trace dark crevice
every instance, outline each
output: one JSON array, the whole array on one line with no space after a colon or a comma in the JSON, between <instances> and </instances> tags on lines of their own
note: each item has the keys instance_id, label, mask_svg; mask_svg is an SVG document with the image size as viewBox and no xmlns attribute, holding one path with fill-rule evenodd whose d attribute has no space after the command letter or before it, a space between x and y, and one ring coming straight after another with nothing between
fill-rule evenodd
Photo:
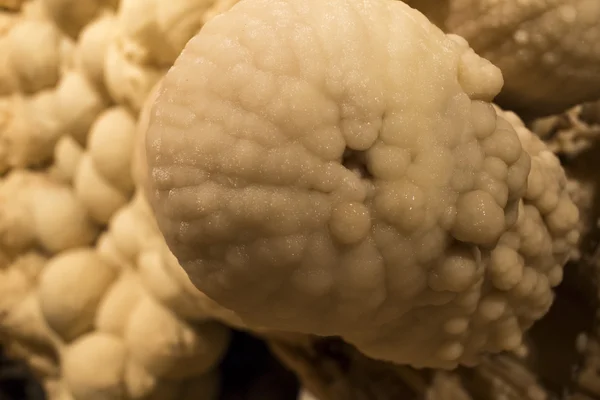
<instances>
[{"instance_id":1,"label":"dark crevice","mask_svg":"<svg viewBox=\"0 0 600 400\"><path fill-rule=\"evenodd\" d=\"M43 388L23 361L14 360L8 357L0 345L0 400L45 400L46 398Z\"/></svg>"},{"instance_id":2,"label":"dark crevice","mask_svg":"<svg viewBox=\"0 0 600 400\"><path fill-rule=\"evenodd\" d=\"M299 392L299 384L295 375L280 364L271 353L266 344L262 341L247 333L239 331L234 331L232 341L221 367L223 377L221 394L218 400L296 400Z\"/></svg>"},{"instance_id":3,"label":"dark crevice","mask_svg":"<svg viewBox=\"0 0 600 400\"><path fill-rule=\"evenodd\" d=\"M558 398L563 398L565 394L573 391L572 384L581 362L581 355L576 346L579 335L592 333L595 314L595 305L590 303L584 294L567 283L576 277L569 276L574 269L566 267L565 272L565 282L556 289L556 298L549 312L530 329L529 336L534 346L531 360L532 370L537 372L541 383L547 389Z\"/></svg>"},{"instance_id":4,"label":"dark crevice","mask_svg":"<svg viewBox=\"0 0 600 400\"><path fill-rule=\"evenodd\" d=\"M359 151L346 148L343 154L341 164L347 169L354 173L362 179L370 179L374 177L367 168L366 155L366 151Z\"/></svg>"}]
</instances>

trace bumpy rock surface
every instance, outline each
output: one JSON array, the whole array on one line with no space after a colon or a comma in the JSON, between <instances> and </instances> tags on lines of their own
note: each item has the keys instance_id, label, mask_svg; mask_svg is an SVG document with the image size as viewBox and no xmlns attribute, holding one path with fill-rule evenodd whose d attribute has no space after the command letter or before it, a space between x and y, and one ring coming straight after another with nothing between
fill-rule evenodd
<instances>
[{"instance_id":1,"label":"bumpy rock surface","mask_svg":"<svg viewBox=\"0 0 600 400\"><path fill-rule=\"evenodd\" d=\"M565 189L566 180L558 159L512 115L498 115L489 102L499 91L503 81L496 67L474 54L463 39L445 34L403 3L376 1L277 1L249 0L209 23L189 43L164 80L150 116L146 147L149 170L148 194L168 244L196 286L213 299L237 313L249 326L325 335L339 335L372 357L418 366L448 367L475 362L481 352L515 349L521 345L523 331L547 312L553 300L552 287L561 282L563 265L578 237L576 226L578 214Z\"/></svg>"}]
</instances>

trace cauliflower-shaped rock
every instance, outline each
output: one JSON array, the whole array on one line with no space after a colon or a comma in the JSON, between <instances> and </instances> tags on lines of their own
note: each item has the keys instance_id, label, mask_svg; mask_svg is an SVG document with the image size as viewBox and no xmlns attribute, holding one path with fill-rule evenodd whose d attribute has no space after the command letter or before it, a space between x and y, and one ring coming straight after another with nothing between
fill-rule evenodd
<instances>
[{"instance_id":1,"label":"cauliflower-shaped rock","mask_svg":"<svg viewBox=\"0 0 600 400\"><path fill-rule=\"evenodd\" d=\"M248 326L326 335L339 335L372 357L419 366L451 368L460 363L474 363L482 352L518 348L522 332L546 312L553 299L551 287L560 282L562 267L576 238L577 211L565 192L565 176L556 158L520 126L519 133L489 103L502 87L500 70L475 54L461 38L445 35L422 15L401 2L382 0L246 0L207 24L189 43L164 79L151 112L146 138L147 190L159 226L175 256L199 290L239 315Z\"/></svg>"}]
</instances>

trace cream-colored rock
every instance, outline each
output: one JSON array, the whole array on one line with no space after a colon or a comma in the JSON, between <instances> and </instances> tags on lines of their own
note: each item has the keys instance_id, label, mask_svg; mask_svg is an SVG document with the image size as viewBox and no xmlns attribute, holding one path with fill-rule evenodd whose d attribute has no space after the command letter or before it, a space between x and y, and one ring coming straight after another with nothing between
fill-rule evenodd
<instances>
[{"instance_id":1,"label":"cream-colored rock","mask_svg":"<svg viewBox=\"0 0 600 400\"><path fill-rule=\"evenodd\" d=\"M84 27L97 16L100 14L104 6L102 0L39 0L44 6L47 13L61 30L71 37L76 38Z\"/></svg>"},{"instance_id":2,"label":"cream-colored rock","mask_svg":"<svg viewBox=\"0 0 600 400\"><path fill-rule=\"evenodd\" d=\"M306 389L302 389L300 392L300 393L297 400L318 400L313 394Z\"/></svg>"},{"instance_id":3,"label":"cream-colored rock","mask_svg":"<svg viewBox=\"0 0 600 400\"><path fill-rule=\"evenodd\" d=\"M58 342L56 337L47 324L41 309L41 301L35 290L29 290L26 296L0 316L0 328L4 335L8 335L12 339L22 343L39 347L43 349L48 349L54 347Z\"/></svg>"},{"instance_id":4,"label":"cream-colored rock","mask_svg":"<svg viewBox=\"0 0 600 400\"><path fill-rule=\"evenodd\" d=\"M122 270L133 267L132 262L125 257L121 252L117 244L113 235L108 232L104 232L98 239L96 246L96 249L100 257L106 262L113 266L113 268Z\"/></svg>"},{"instance_id":5,"label":"cream-colored rock","mask_svg":"<svg viewBox=\"0 0 600 400\"><path fill-rule=\"evenodd\" d=\"M160 235L158 230L151 217L144 213L144 210L140 209L143 205L140 202L140 195L136 194L128 204L117 211L112 218L109 224L109 233L112 237L121 255L127 259L129 264L136 265L139 254L148 243Z\"/></svg>"},{"instance_id":6,"label":"cream-colored rock","mask_svg":"<svg viewBox=\"0 0 600 400\"><path fill-rule=\"evenodd\" d=\"M90 218L84 205L76 196L72 188L65 185L53 184L46 189L32 189L31 209L31 218L36 238L43 247L52 253L57 253L64 250L91 244L98 235L98 227Z\"/></svg>"},{"instance_id":7,"label":"cream-colored rock","mask_svg":"<svg viewBox=\"0 0 600 400\"><path fill-rule=\"evenodd\" d=\"M82 205L75 197L71 189L64 185L50 180L44 174L40 174L17 171L12 173L0 183L0 202L3 206L0 210L0 242L10 251L21 252L37 243L51 252L56 252L70 248L90 244L95 238L97 234L97 228L88 217ZM66 225L71 229L65 229Z\"/></svg>"},{"instance_id":8,"label":"cream-colored rock","mask_svg":"<svg viewBox=\"0 0 600 400\"><path fill-rule=\"evenodd\" d=\"M86 26L82 32L77 43L76 53L77 64L86 77L98 87L104 87L104 59L108 45L115 39L117 32L117 22L113 13L107 12Z\"/></svg>"},{"instance_id":9,"label":"cream-colored rock","mask_svg":"<svg viewBox=\"0 0 600 400\"><path fill-rule=\"evenodd\" d=\"M3 11L4 12L0 12L0 37L6 35L19 18L20 15L17 13L15 13Z\"/></svg>"},{"instance_id":10,"label":"cream-colored rock","mask_svg":"<svg viewBox=\"0 0 600 400\"><path fill-rule=\"evenodd\" d=\"M21 168L26 167L38 167L49 161L52 155L54 145L59 138L62 131L58 117L58 110L55 93L50 90L40 92L28 97L16 95L0 100L0 139L4 148L4 161L8 166Z\"/></svg>"},{"instance_id":11,"label":"cream-colored rock","mask_svg":"<svg viewBox=\"0 0 600 400\"><path fill-rule=\"evenodd\" d=\"M165 40L170 46L178 54L182 51L186 44L201 28L204 22L203 16L213 4L214 6L215 0L183 0L161 1L156 1L156 13L157 25Z\"/></svg>"},{"instance_id":12,"label":"cream-colored rock","mask_svg":"<svg viewBox=\"0 0 600 400\"><path fill-rule=\"evenodd\" d=\"M106 7L111 10L116 10L118 7L120 3L120 0L101 0L101 3Z\"/></svg>"},{"instance_id":13,"label":"cream-colored rock","mask_svg":"<svg viewBox=\"0 0 600 400\"><path fill-rule=\"evenodd\" d=\"M128 197L104 179L97 170L89 154L86 153L81 159L78 170L75 177L74 184L75 192L78 198L85 206L90 216L96 221L101 224L107 224L114 213L128 202Z\"/></svg>"},{"instance_id":14,"label":"cream-colored rock","mask_svg":"<svg viewBox=\"0 0 600 400\"><path fill-rule=\"evenodd\" d=\"M554 286L562 279L562 269L577 240L577 210L567 194L565 175L557 158L549 150L532 150L527 143L532 132L520 133L490 105L504 83L499 69L475 53L463 38L445 34L421 14L399 1L245 0L203 26L164 77L146 132L147 195L165 240L196 288L239 316L250 327L341 337L371 357L418 367L455 368L458 364L476 362L482 353L517 349L524 333L552 304Z\"/></svg>"},{"instance_id":15,"label":"cream-colored rock","mask_svg":"<svg viewBox=\"0 0 600 400\"><path fill-rule=\"evenodd\" d=\"M158 21L158 3L166 3L162 0L121 0L119 10L117 16L119 23L120 30L119 45L123 53L132 63L162 66L169 67L178 55L178 51L168 43L168 39L160 28ZM172 3L166 2L168 8Z\"/></svg>"},{"instance_id":16,"label":"cream-colored rock","mask_svg":"<svg viewBox=\"0 0 600 400\"><path fill-rule=\"evenodd\" d=\"M26 93L32 93L55 86L59 79L61 59L61 32L49 21L23 19L12 28L8 36L8 45L6 49L9 54L9 64L19 81L18 87Z\"/></svg>"},{"instance_id":17,"label":"cream-colored rock","mask_svg":"<svg viewBox=\"0 0 600 400\"><path fill-rule=\"evenodd\" d=\"M27 103L26 116L31 126L30 150L25 153L25 161L20 164L33 165L39 165L47 163L51 158L55 144L64 132L64 125L59 116L58 99L56 91L50 89L48 90L40 91L29 97Z\"/></svg>"},{"instance_id":18,"label":"cream-colored rock","mask_svg":"<svg viewBox=\"0 0 600 400\"><path fill-rule=\"evenodd\" d=\"M106 291L117 276L116 271L110 266L102 261L92 249L81 248L64 252L51 259L41 275L38 289L41 307L44 317L50 327L66 341L72 341L80 335L92 329L98 307Z\"/></svg>"},{"instance_id":19,"label":"cream-colored rock","mask_svg":"<svg viewBox=\"0 0 600 400\"><path fill-rule=\"evenodd\" d=\"M125 332L125 328L134 309L144 294L144 290L137 276L134 272L126 270L122 272L117 280L109 287L99 305L95 318L95 326L98 330L118 336L123 336Z\"/></svg>"},{"instance_id":20,"label":"cream-colored rock","mask_svg":"<svg viewBox=\"0 0 600 400\"><path fill-rule=\"evenodd\" d=\"M84 148L71 136L65 135L59 139L54 149L53 165L52 172L54 174L55 178L71 185L76 175L79 164L84 153Z\"/></svg>"},{"instance_id":21,"label":"cream-colored rock","mask_svg":"<svg viewBox=\"0 0 600 400\"><path fill-rule=\"evenodd\" d=\"M49 14L43 2L37 0L33 1L29 0L22 0L22 6L20 14L22 17L29 20L46 22L51 19Z\"/></svg>"},{"instance_id":22,"label":"cream-colored rock","mask_svg":"<svg viewBox=\"0 0 600 400\"><path fill-rule=\"evenodd\" d=\"M44 382L44 388L48 397L48 400L75 400L75 399L62 379L58 378L59 379L49 379Z\"/></svg>"},{"instance_id":23,"label":"cream-colored rock","mask_svg":"<svg viewBox=\"0 0 600 400\"><path fill-rule=\"evenodd\" d=\"M21 254L14 259L10 265L10 269L18 271L23 274L30 283L30 285L35 286L40 273L44 268L48 260L49 259L35 250ZM5 293L10 293L10 290L2 292ZM17 298L13 295L10 295L11 298Z\"/></svg>"},{"instance_id":24,"label":"cream-colored rock","mask_svg":"<svg viewBox=\"0 0 600 400\"><path fill-rule=\"evenodd\" d=\"M127 357L127 348L122 340L112 335L99 332L84 334L65 349L62 355L62 368L63 378L73 396L77 400L127 400L123 379Z\"/></svg>"},{"instance_id":25,"label":"cream-colored rock","mask_svg":"<svg viewBox=\"0 0 600 400\"><path fill-rule=\"evenodd\" d=\"M75 70L66 73L62 78L57 88L57 113L60 120L63 133L71 135L81 144L85 144L88 132L91 126L97 117L107 106L107 100L103 98L101 94L87 79L82 73Z\"/></svg>"},{"instance_id":26,"label":"cream-colored rock","mask_svg":"<svg viewBox=\"0 0 600 400\"><path fill-rule=\"evenodd\" d=\"M10 264L10 258L6 251L0 248L0 269L2 269L7 268Z\"/></svg>"},{"instance_id":27,"label":"cream-colored rock","mask_svg":"<svg viewBox=\"0 0 600 400\"><path fill-rule=\"evenodd\" d=\"M227 11L241 0L215 0L213 4L203 15L203 23L206 23L215 17Z\"/></svg>"},{"instance_id":28,"label":"cream-colored rock","mask_svg":"<svg viewBox=\"0 0 600 400\"><path fill-rule=\"evenodd\" d=\"M132 194L134 185L131 173L131 162L136 124L135 119L125 107L114 107L108 109L98 116L91 128L88 139L88 151L96 169L106 181L126 195Z\"/></svg>"},{"instance_id":29,"label":"cream-colored rock","mask_svg":"<svg viewBox=\"0 0 600 400\"><path fill-rule=\"evenodd\" d=\"M0 168L14 170L0 180L0 330L19 342L20 354L45 381L49 400L178 400L182 397L215 400L219 382L214 371L229 341L229 329L202 316L203 323L194 326L179 317L193 312L174 313L151 297L139 276L137 262L142 251L162 240L143 195L134 196L132 156L137 113L152 88L199 25L205 7L199 1L152 5L161 14L152 16L157 35L151 40L127 26L117 27L116 12L131 20L143 18L115 0L32 0L12 31L0 27L0 94L13 94L0 109ZM146 64L136 59L135 44L146 43L155 64ZM142 301L150 301L150 315L156 315L158 324L165 323L166 330L156 336L156 323L149 321ZM182 284L167 274L176 292ZM124 342L123 337L138 337L140 343ZM111 58L109 46L118 49L118 57ZM167 43L160 53L157 38ZM44 167L37 173L20 169ZM60 351L60 364L51 355ZM148 5L138 1L139 10ZM107 110L112 101L119 103Z\"/></svg>"},{"instance_id":30,"label":"cream-colored rock","mask_svg":"<svg viewBox=\"0 0 600 400\"><path fill-rule=\"evenodd\" d=\"M2 248L9 257L24 252L35 243L35 233L32 225L32 217L28 206L31 199L31 194L35 187L44 187L46 182L41 175L25 171L17 170L11 172L0 181L0 243Z\"/></svg>"},{"instance_id":31,"label":"cream-colored rock","mask_svg":"<svg viewBox=\"0 0 600 400\"><path fill-rule=\"evenodd\" d=\"M13 267L8 267L0 269L0 315L4 314L10 310L18 303L24 299L32 288L32 284L25 273L17 268ZM0 316L0 327L2 324Z\"/></svg>"},{"instance_id":32,"label":"cream-colored rock","mask_svg":"<svg viewBox=\"0 0 600 400\"><path fill-rule=\"evenodd\" d=\"M10 65L10 53L8 49L9 44L8 35L19 19L18 14L8 13L0 13L0 96L5 96L17 90L18 88L18 81L14 72Z\"/></svg>"},{"instance_id":33,"label":"cream-colored rock","mask_svg":"<svg viewBox=\"0 0 600 400\"><path fill-rule=\"evenodd\" d=\"M244 325L240 318L231 311L217 304L194 286L185 272L178 263L176 259L168 249L161 237L153 245L149 246L140 254L137 265L140 276L146 287L157 299L182 318L197 321L213 318L238 328L243 328Z\"/></svg>"},{"instance_id":34,"label":"cream-colored rock","mask_svg":"<svg viewBox=\"0 0 600 400\"><path fill-rule=\"evenodd\" d=\"M76 54L76 44L75 40L67 36L63 36L60 47L60 55L61 61L60 70L61 76L67 74L68 72L78 68Z\"/></svg>"},{"instance_id":35,"label":"cream-colored rock","mask_svg":"<svg viewBox=\"0 0 600 400\"><path fill-rule=\"evenodd\" d=\"M126 55L123 48L117 43L113 42L108 48L106 53L104 70L105 84L112 99L117 103L128 107L136 113L140 111L146 98L153 87L164 74L165 69L149 65L145 65L135 61Z\"/></svg>"},{"instance_id":36,"label":"cream-colored rock","mask_svg":"<svg viewBox=\"0 0 600 400\"><path fill-rule=\"evenodd\" d=\"M36 376L45 378L52 377L56 377L60 375L60 367L57 362L54 352L50 351L48 352L49 354L40 351L34 347L32 347L32 350L29 356L25 360L35 377Z\"/></svg>"},{"instance_id":37,"label":"cream-colored rock","mask_svg":"<svg viewBox=\"0 0 600 400\"><path fill-rule=\"evenodd\" d=\"M192 325L177 318L173 313L150 297L146 297L140 301L134 310L127 326L125 334L125 339L130 356L154 376L175 379L182 379L206 373L217 365L224 353L229 342L229 332L227 328L217 322L209 322Z\"/></svg>"},{"instance_id":38,"label":"cream-colored rock","mask_svg":"<svg viewBox=\"0 0 600 400\"><path fill-rule=\"evenodd\" d=\"M186 292L176 279L172 276L167 269L164 251L161 250L162 243L157 243L155 248L148 248L140 254L137 265L142 280L149 291L162 303L175 313L182 316L196 320L209 318L206 310L198 306L200 305L198 297L203 295L196 289L197 296Z\"/></svg>"},{"instance_id":39,"label":"cream-colored rock","mask_svg":"<svg viewBox=\"0 0 600 400\"><path fill-rule=\"evenodd\" d=\"M146 400L180 400L182 389L182 385L180 381L166 380L158 378L146 370L137 362L130 359L125 368L125 383L128 396L133 400L141 399ZM202 379L202 377L195 377L192 379Z\"/></svg>"},{"instance_id":40,"label":"cream-colored rock","mask_svg":"<svg viewBox=\"0 0 600 400\"><path fill-rule=\"evenodd\" d=\"M132 176L137 188L143 188L147 186L147 166L145 142L146 132L148 128L150 115L152 107L159 93L162 81L162 78L154 86L146 98L137 120L134 143L134 149L132 155Z\"/></svg>"},{"instance_id":41,"label":"cream-colored rock","mask_svg":"<svg viewBox=\"0 0 600 400\"><path fill-rule=\"evenodd\" d=\"M0 202L3 206L0 210L0 241L6 250L18 253L24 251L37 243L50 252L56 252L74 247L88 245L97 237L97 228L89 218L83 206L75 197L71 188L60 183L51 181L45 174L16 171L0 182Z\"/></svg>"},{"instance_id":42,"label":"cream-colored rock","mask_svg":"<svg viewBox=\"0 0 600 400\"><path fill-rule=\"evenodd\" d=\"M0 34L0 96L6 96L19 90L19 80L16 73L11 65L10 58L11 54L9 50L10 42L7 34Z\"/></svg>"}]
</instances>

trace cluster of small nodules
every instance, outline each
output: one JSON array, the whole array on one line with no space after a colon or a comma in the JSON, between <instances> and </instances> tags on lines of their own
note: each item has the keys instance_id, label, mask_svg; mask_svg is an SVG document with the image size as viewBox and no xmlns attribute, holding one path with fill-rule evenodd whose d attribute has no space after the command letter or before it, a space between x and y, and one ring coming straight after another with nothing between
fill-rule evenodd
<instances>
[{"instance_id":1,"label":"cluster of small nodules","mask_svg":"<svg viewBox=\"0 0 600 400\"><path fill-rule=\"evenodd\" d=\"M467 351L476 355L482 348L495 351L516 349L522 342L522 332L548 311L553 299L552 287L557 285L562 280L562 260L556 260L552 239L538 211L534 206L521 204L518 220L511 230L502 236L497 247L493 249L487 261L486 276L491 284L491 290L480 297L471 320L469 328L472 332L467 345Z\"/></svg>"},{"instance_id":2,"label":"cluster of small nodules","mask_svg":"<svg viewBox=\"0 0 600 400\"><path fill-rule=\"evenodd\" d=\"M475 313L471 318L471 336L468 343L470 355L477 357L482 351L509 351L518 349L522 344L522 336L524 331L530 327L533 322L541 317L548 309L552 301L553 297L546 277L529 268L525 270L522 280L508 295L504 291L493 290L481 298Z\"/></svg>"},{"instance_id":3,"label":"cluster of small nodules","mask_svg":"<svg viewBox=\"0 0 600 400\"><path fill-rule=\"evenodd\" d=\"M544 230L543 220L538 224L519 206L526 187L530 158L523 148L516 132L504 119L498 118L492 106L482 102L475 101L471 103L473 141L460 144L456 147L457 171L451 183L453 189L459 194L456 206L456 214L451 232L455 238L465 242L488 247L496 246L490 255L486 251L480 252L454 244L445 260L432 268L428 280L429 287L436 291L450 291L458 294L452 302L464 311L464 316L451 317L444 325L444 331L447 337L437 349L437 358L450 362L475 360L482 350L507 350L517 348L521 343L522 332L530 322L536 319L546 311L552 299L549 280L534 269L526 266L526 261L519 252L521 244L527 245L527 240L520 240L524 232L505 232L514 225L526 230L535 238L541 254L553 254L540 238L550 239ZM526 315L518 315L515 304L526 304ZM491 283L491 290L483 281Z\"/></svg>"},{"instance_id":4,"label":"cluster of small nodules","mask_svg":"<svg viewBox=\"0 0 600 400\"><path fill-rule=\"evenodd\" d=\"M344 201L337 204L332 207L329 221L329 230L335 240L344 244L352 244L360 242L367 237L371 229L372 223L371 219L372 217L369 207L361 202L357 201ZM354 174L361 179L370 179L373 177L367 167L365 158L367 153L349 150L347 149L344 153L342 165Z\"/></svg>"},{"instance_id":5,"label":"cluster of small nodules","mask_svg":"<svg viewBox=\"0 0 600 400\"><path fill-rule=\"evenodd\" d=\"M553 239L566 242L560 247L569 248L579 240L579 234L576 228L579 217L578 209L564 189L558 186L567 184L565 178L561 182L556 180L556 174L564 175L557 158L548 152L543 152L537 157L533 158L525 200L539 211L540 217L544 219L549 232Z\"/></svg>"},{"instance_id":6,"label":"cluster of small nodules","mask_svg":"<svg viewBox=\"0 0 600 400\"><path fill-rule=\"evenodd\" d=\"M109 258L92 248L77 248L62 252L45 264L38 280L39 285L30 298L38 304L42 326L49 328L48 336L61 348L61 376L73 397L78 399L105 398L133 399L148 398L175 398L177 393L189 390L190 382L206 381L196 394L201 393L211 399L217 387L214 367L218 364L228 344L229 332L223 325L203 319L192 324L180 316L181 308L171 308L174 303L167 304L157 295L172 291L181 296L185 295L173 276L164 273L164 259L152 265L153 273L160 276L160 283L155 282L147 266L140 262L134 265L114 260L127 258L125 254L113 254ZM145 233L129 231L118 234L121 246L116 252L126 248L136 234L141 235ZM96 369L87 366L102 365L104 373L99 375ZM145 251L152 252L156 249L148 247ZM80 279L92 275L94 279ZM202 318L207 316L202 309ZM149 260L140 257L141 262Z\"/></svg>"},{"instance_id":7,"label":"cluster of small nodules","mask_svg":"<svg viewBox=\"0 0 600 400\"><path fill-rule=\"evenodd\" d=\"M540 250L535 257L529 258L522 253L519 248L508 242L501 245L492 251L488 269L491 282L496 290L502 291L510 302L517 304L526 305L531 321L544 314L551 302L552 298L551 287L559 283L562 276L562 268L552 260L551 244L548 235L542 239L549 242L540 245ZM523 209L523 220L528 221L521 225L532 227L520 230L519 235L529 229L541 231L544 227L529 214L534 210L528 209ZM519 242L527 241L526 237L521 237Z\"/></svg>"},{"instance_id":8,"label":"cluster of small nodules","mask_svg":"<svg viewBox=\"0 0 600 400\"><path fill-rule=\"evenodd\" d=\"M519 138L509 123L497 116L491 105L474 100L471 105L472 127L475 140L460 144L456 149L458 160L457 171L451 183L453 189L459 194L456 204L456 215L451 231L453 236L460 241L486 246L493 246L503 232L516 221L516 205L525 190L530 162L529 156L523 151ZM462 159L469 161L460 165Z\"/></svg>"},{"instance_id":9,"label":"cluster of small nodules","mask_svg":"<svg viewBox=\"0 0 600 400\"><path fill-rule=\"evenodd\" d=\"M529 327L531 319L527 318L522 319L520 315L515 314L509 299L501 291L493 291L483 295L480 292L483 283L481 280L476 286L458 296L453 303L463 308L465 312L465 316L457 316L449 318L442 326L444 338L436 349L436 356L440 361L445 362L447 367L455 367L457 362L467 365L474 362L478 362L481 352L515 350L522 344L522 332Z\"/></svg>"}]
</instances>

